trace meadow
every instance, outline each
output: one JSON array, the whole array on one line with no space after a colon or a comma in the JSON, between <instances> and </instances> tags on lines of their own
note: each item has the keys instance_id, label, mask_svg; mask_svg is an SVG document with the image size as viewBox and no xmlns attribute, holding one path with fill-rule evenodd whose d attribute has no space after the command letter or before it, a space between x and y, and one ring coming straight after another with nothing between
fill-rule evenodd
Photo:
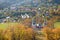
<instances>
[{"instance_id":1,"label":"meadow","mask_svg":"<svg viewBox=\"0 0 60 40\"><path fill-rule=\"evenodd\" d=\"M0 29L5 29L10 26L13 26L19 23L0 23ZM54 25L55 28L60 28L60 22L56 22Z\"/></svg>"},{"instance_id":2,"label":"meadow","mask_svg":"<svg viewBox=\"0 0 60 40\"><path fill-rule=\"evenodd\" d=\"M19 23L0 23L0 29L5 29L10 26L13 26Z\"/></svg>"},{"instance_id":3,"label":"meadow","mask_svg":"<svg viewBox=\"0 0 60 40\"><path fill-rule=\"evenodd\" d=\"M59 28L60 28L60 22L56 22L54 25L54 27Z\"/></svg>"}]
</instances>

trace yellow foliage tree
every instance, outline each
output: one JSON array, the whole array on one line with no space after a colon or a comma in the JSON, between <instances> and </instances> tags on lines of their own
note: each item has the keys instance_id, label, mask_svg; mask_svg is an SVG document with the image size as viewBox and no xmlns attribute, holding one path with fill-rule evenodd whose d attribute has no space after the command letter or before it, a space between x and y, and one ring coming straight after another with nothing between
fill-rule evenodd
<instances>
[{"instance_id":1,"label":"yellow foliage tree","mask_svg":"<svg viewBox=\"0 0 60 40\"><path fill-rule=\"evenodd\" d=\"M2 36L4 36L4 40L31 40L35 39L35 34L32 28L26 27L26 26L22 24L18 24L16 25L8 28L4 31L4 35Z\"/></svg>"}]
</instances>

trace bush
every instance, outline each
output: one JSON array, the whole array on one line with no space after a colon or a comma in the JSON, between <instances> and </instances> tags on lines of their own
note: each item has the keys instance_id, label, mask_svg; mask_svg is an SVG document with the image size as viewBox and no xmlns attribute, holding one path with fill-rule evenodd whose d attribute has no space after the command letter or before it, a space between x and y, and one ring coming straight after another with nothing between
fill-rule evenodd
<instances>
[{"instance_id":1,"label":"bush","mask_svg":"<svg viewBox=\"0 0 60 40\"><path fill-rule=\"evenodd\" d=\"M45 33L47 40L60 40L60 28L51 29L49 28L44 28L43 31Z\"/></svg>"},{"instance_id":2,"label":"bush","mask_svg":"<svg viewBox=\"0 0 60 40\"><path fill-rule=\"evenodd\" d=\"M35 40L35 34L32 28L29 28L24 26L25 25L19 24L14 26L8 27L7 29L3 31L3 33L2 32L0 34L1 37L0 37L0 40L3 40L2 36L4 36L4 40ZM2 35L3 34L3 35Z\"/></svg>"}]
</instances>

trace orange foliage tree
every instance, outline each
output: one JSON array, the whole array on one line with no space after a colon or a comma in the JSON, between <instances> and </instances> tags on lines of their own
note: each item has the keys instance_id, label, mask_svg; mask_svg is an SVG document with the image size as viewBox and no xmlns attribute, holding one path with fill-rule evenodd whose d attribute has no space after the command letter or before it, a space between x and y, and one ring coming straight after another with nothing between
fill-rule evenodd
<instances>
[{"instance_id":1,"label":"orange foliage tree","mask_svg":"<svg viewBox=\"0 0 60 40\"><path fill-rule=\"evenodd\" d=\"M42 31L45 33L47 40L60 40L60 28L50 29L52 28L46 27L45 28L44 27Z\"/></svg>"},{"instance_id":2,"label":"orange foliage tree","mask_svg":"<svg viewBox=\"0 0 60 40\"><path fill-rule=\"evenodd\" d=\"M31 24L31 19L29 18L30 19L25 19L23 22L23 23L25 26L29 26L30 28Z\"/></svg>"},{"instance_id":3,"label":"orange foliage tree","mask_svg":"<svg viewBox=\"0 0 60 40\"><path fill-rule=\"evenodd\" d=\"M22 24L17 24L17 25L9 27L3 32L4 40L35 40L35 34L32 28L29 28L25 26Z\"/></svg>"}]
</instances>

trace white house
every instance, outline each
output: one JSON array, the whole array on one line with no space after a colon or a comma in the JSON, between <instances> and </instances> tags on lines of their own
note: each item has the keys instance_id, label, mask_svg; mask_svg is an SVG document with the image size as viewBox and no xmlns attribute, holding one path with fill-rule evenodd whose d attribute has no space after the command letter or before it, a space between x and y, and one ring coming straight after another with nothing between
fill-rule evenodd
<instances>
[{"instance_id":1,"label":"white house","mask_svg":"<svg viewBox=\"0 0 60 40\"><path fill-rule=\"evenodd\" d=\"M29 18L31 17L29 15L25 13L25 15L23 15L21 14L22 19Z\"/></svg>"},{"instance_id":2,"label":"white house","mask_svg":"<svg viewBox=\"0 0 60 40\"><path fill-rule=\"evenodd\" d=\"M31 17L29 15L25 13L26 18L27 18Z\"/></svg>"}]
</instances>

